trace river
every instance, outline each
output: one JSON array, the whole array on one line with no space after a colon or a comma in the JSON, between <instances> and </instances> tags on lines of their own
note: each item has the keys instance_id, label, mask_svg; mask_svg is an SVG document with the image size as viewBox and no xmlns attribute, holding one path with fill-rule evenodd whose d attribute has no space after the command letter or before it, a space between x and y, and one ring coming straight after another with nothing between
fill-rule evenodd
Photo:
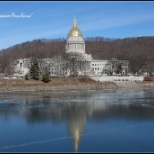
<instances>
[{"instance_id":1,"label":"river","mask_svg":"<svg viewBox=\"0 0 154 154\"><path fill-rule=\"evenodd\" d=\"M154 88L147 89L145 88L124 89L111 90L108 89L104 90L92 90L72 91L50 92L24 92L0 93L0 152L154 152Z\"/></svg>"}]
</instances>

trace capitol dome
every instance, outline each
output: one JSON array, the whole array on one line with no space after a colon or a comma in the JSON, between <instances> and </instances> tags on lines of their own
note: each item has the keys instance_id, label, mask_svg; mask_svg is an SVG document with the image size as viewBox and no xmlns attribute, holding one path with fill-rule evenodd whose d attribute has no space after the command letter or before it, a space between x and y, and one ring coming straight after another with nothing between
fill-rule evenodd
<instances>
[{"instance_id":1,"label":"capitol dome","mask_svg":"<svg viewBox=\"0 0 154 154\"><path fill-rule=\"evenodd\" d=\"M77 26L77 23L75 18L74 20L73 27L71 29L68 34L68 37L75 36L82 36L82 32L80 30Z\"/></svg>"},{"instance_id":2,"label":"capitol dome","mask_svg":"<svg viewBox=\"0 0 154 154\"><path fill-rule=\"evenodd\" d=\"M66 53L73 54L71 53L76 53L82 55L82 58L86 61L88 61L92 59L91 55L86 53L85 50L85 43L84 39L82 35L82 33L78 27L77 28L77 23L75 17L74 19L73 26L68 33L68 36L65 48L66 52Z\"/></svg>"}]
</instances>

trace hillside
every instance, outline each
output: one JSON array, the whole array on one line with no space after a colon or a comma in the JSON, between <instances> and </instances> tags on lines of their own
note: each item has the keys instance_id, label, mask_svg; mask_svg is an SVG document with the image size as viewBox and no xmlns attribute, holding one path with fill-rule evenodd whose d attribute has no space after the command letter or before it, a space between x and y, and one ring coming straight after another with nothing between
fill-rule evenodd
<instances>
[{"instance_id":1,"label":"hillside","mask_svg":"<svg viewBox=\"0 0 154 154\"><path fill-rule=\"evenodd\" d=\"M117 59L122 59L129 60L130 62L130 67L133 72L135 72L146 65L149 68L153 71L154 71L154 37L138 37L134 38L116 39L112 39L100 37L93 37L91 38L87 38L85 39L86 47L86 51L87 53L91 53L93 58L96 59L109 59L113 58L114 54ZM16 59L21 58L27 58L32 56L36 57L47 58L51 58L55 56L56 55L63 55L65 52L65 48L66 40L64 39L41 39L32 41L28 42L25 42L21 44L16 45L0 51L0 72L8 71L10 67L10 63Z\"/></svg>"}]
</instances>

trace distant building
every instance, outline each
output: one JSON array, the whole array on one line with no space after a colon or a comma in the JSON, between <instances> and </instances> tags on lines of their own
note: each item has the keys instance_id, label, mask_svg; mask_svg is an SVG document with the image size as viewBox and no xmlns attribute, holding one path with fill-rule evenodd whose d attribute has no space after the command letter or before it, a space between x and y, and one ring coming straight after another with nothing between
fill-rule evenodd
<instances>
[{"instance_id":1,"label":"distant building","mask_svg":"<svg viewBox=\"0 0 154 154\"><path fill-rule=\"evenodd\" d=\"M29 72L30 60L31 59L19 59L15 61L13 65L14 65L15 69L14 74L15 77L20 77L18 78L23 77Z\"/></svg>"},{"instance_id":2,"label":"distant building","mask_svg":"<svg viewBox=\"0 0 154 154\"><path fill-rule=\"evenodd\" d=\"M77 24L76 19L74 19L73 26L68 33L65 49L68 56L68 61L61 59L52 59L48 58L43 60L46 66L50 67L49 68L50 76L54 77L55 76L64 76L66 77L71 75L82 76L109 76L118 74L123 75L127 75L129 62L126 60L118 60L114 58L115 59L107 60L97 60L92 58L91 54L87 54L85 50L85 42L82 33L78 27ZM29 71L31 63L31 59L19 59L14 63L15 69L14 76L19 77L24 77ZM41 64L40 65L41 68L45 65L41 66Z\"/></svg>"}]
</instances>

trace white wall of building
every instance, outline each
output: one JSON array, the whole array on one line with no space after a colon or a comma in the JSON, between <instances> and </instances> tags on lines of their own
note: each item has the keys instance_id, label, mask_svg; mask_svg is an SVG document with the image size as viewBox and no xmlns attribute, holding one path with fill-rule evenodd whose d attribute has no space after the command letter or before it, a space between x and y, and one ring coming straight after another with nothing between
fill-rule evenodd
<instances>
[{"instance_id":1,"label":"white wall of building","mask_svg":"<svg viewBox=\"0 0 154 154\"><path fill-rule=\"evenodd\" d=\"M138 81L143 81L144 80L144 76L102 76L98 77L94 76L90 78L95 79L93 80L103 82L110 81L108 82L121 81L133 81L131 82Z\"/></svg>"},{"instance_id":2,"label":"white wall of building","mask_svg":"<svg viewBox=\"0 0 154 154\"><path fill-rule=\"evenodd\" d=\"M97 75L102 75L102 72L105 66L107 65L108 61L109 60L94 60L94 58L91 62L91 68L92 72L93 72Z\"/></svg>"},{"instance_id":3,"label":"white wall of building","mask_svg":"<svg viewBox=\"0 0 154 154\"><path fill-rule=\"evenodd\" d=\"M30 60L28 59L18 59L17 61L16 59L14 66L15 64L14 72L15 70L14 76L19 77L24 77L29 71L28 64L29 66Z\"/></svg>"}]
</instances>

